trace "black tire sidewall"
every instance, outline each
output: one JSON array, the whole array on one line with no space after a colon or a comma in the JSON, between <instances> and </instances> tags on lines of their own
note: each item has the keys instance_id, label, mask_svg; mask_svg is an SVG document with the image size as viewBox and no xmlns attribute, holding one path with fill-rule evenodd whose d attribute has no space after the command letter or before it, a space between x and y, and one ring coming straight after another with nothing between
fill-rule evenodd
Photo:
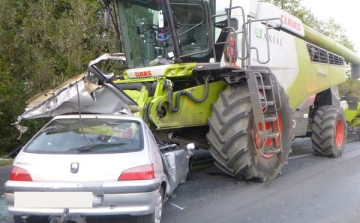
<instances>
[{"instance_id":1,"label":"black tire sidewall","mask_svg":"<svg viewBox=\"0 0 360 223\"><path fill-rule=\"evenodd\" d=\"M326 105L319 107L314 117L314 121L312 128L312 142L315 153L317 155L329 157L337 157L341 155L346 145L347 127L344 111L340 106L330 105ZM337 146L336 141L336 136L337 132L336 127L338 121L342 122L344 128L342 144L339 146ZM335 112L335 115L331 116L333 114L330 114ZM331 140L329 143L329 138Z\"/></svg>"},{"instance_id":2,"label":"black tire sidewall","mask_svg":"<svg viewBox=\"0 0 360 223\"><path fill-rule=\"evenodd\" d=\"M275 166L279 160L278 156L282 156L283 160L285 163L291 151L291 144L293 136L292 133L292 110L288 103L288 98L284 91L283 87L279 87L279 91L282 105L279 111L282 121L282 129L283 129L281 137L282 149L282 153L278 155L276 154L270 158L266 158L260 155L258 159L258 162L254 162L257 170L259 174L257 177L258 180L262 181L266 178L270 171L272 171ZM249 144L249 147L253 154L254 160L256 155L256 150L255 143L252 137L253 125L254 120L252 114L250 117L250 124L248 129L248 133L249 139L252 143Z\"/></svg>"}]
</instances>

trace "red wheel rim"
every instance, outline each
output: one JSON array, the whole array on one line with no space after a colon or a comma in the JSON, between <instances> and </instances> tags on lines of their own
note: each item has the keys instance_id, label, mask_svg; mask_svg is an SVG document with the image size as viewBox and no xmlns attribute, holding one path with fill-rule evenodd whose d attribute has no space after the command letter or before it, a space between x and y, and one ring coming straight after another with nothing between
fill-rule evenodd
<instances>
[{"instance_id":1,"label":"red wheel rim","mask_svg":"<svg viewBox=\"0 0 360 223\"><path fill-rule=\"evenodd\" d=\"M337 147L341 147L343 143L344 139L344 126L343 122L339 119L338 121L337 119L335 130L335 142Z\"/></svg>"},{"instance_id":2,"label":"red wheel rim","mask_svg":"<svg viewBox=\"0 0 360 223\"><path fill-rule=\"evenodd\" d=\"M276 147L280 146L280 142L281 138L283 132L282 119L280 112L277 112L278 121L279 121L280 128L277 125L277 121L272 122L273 130L275 131L279 131L279 128L280 130L280 135L274 139L267 139L266 142L264 138L260 143L260 140L259 135L257 131L256 126L253 127L253 139L257 150L261 148L263 144L266 143L265 148L266 147L270 147L275 143ZM263 157L267 159L271 158L276 154L261 154L262 156ZM266 122L265 125L265 131L271 129L271 122ZM258 123L258 125L261 132L264 129L261 123Z\"/></svg>"}]
</instances>

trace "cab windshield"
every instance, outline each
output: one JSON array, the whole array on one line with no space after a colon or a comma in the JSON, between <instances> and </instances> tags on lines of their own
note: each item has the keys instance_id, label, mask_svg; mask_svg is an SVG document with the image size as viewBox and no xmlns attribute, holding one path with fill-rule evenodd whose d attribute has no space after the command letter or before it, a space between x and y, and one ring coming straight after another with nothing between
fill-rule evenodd
<instances>
[{"instance_id":1,"label":"cab windshield","mask_svg":"<svg viewBox=\"0 0 360 223\"><path fill-rule=\"evenodd\" d=\"M196 58L203 57L209 54L209 36L208 21L206 20L204 11L207 7L204 1L194 0L171 0L170 6L171 10L167 10L165 0L135 0L131 1L118 1L118 5L122 35L129 68L144 67L168 64L172 64L176 56L181 57L188 56ZM172 35L172 28L175 34L175 39Z\"/></svg>"}]
</instances>

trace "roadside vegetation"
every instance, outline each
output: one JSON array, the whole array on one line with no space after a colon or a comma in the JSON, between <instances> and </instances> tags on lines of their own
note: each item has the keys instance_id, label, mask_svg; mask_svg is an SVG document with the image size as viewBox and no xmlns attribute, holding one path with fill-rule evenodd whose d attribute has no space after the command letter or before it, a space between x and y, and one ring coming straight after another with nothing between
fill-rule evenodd
<instances>
[{"instance_id":1,"label":"roadside vegetation","mask_svg":"<svg viewBox=\"0 0 360 223\"><path fill-rule=\"evenodd\" d=\"M355 51L354 47L354 43L349 40L346 34L346 30L343 29L342 26L335 21L334 18L330 18L326 21L320 20L313 14L311 10L301 5L302 0L262 0L265 2L269 2L276 5L284 10L297 17L305 24L315 29L325 35L335 40L351 50ZM352 96L357 97L360 101L360 84L359 80L355 80L350 78L350 69L348 75L348 80L345 82L339 85L340 96Z\"/></svg>"},{"instance_id":2,"label":"roadside vegetation","mask_svg":"<svg viewBox=\"0 0 360 223\"><path fill-rule=\"evenodd\" d=\"M19 0L17 1L0 1L0 72L1 76L0 87L0 157L24 144L47 120L35 120L23 122L30 130L18 140L19 134L12 124L17 121L17 116L22 114L26 106L26 100L44 90L53 88L71 77L84 72L89 61L106 52L119 52L111 32L103 32L102 19L103 6L102 1L96 0L30 0Z\"/></svg>"},{"instance_id":3,"label":"roadside vegetation","mask_svg":"<svg viewBox=\"0 0 360 223\"><path fill-rule=\"evenodd\" d=\"M17 121L17 116L23 113L26 106L26 100L44 90L56 87L61 83L77 74L83 73L89 61L107 52L119 52L119 43L116 42L114 28L105 33L102 24L103 5L101 0L19 0L15 1L0 1L0 72L1 76L0 87L0 157L24 144L48 119L30 120L22 123L30 129L18 140L19 134L12 124ZM352 50L355 46L348 40L342 27L332 19L324 22L319 20L307 9L301 5L301 0L268 0L298 17L306 24L335 39ZM346 94L350 92L355 96L360 96L360 89L358 81L350 81L341 88L341 93Z\"/></svg>"},{"instance_id":4,"label":"roadside vegetation","mask_svg":"<svg viewBox=\"0 0 360 223\"><path fill-rule=\"evenodd\" d=\"M5 166L12 165L13 161L13 159L0 159L0 167Z\"/></svg>"}]
</instances>

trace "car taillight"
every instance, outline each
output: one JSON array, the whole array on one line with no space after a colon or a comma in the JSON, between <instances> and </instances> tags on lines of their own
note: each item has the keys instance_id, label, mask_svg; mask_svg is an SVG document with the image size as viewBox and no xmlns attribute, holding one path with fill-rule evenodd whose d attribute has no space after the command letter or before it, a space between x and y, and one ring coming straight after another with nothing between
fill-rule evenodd
<instances>
[{"instance_id":1,"label":"car taillight","mask_svg":"<svg viewBox=\"0 0 360 223\"><path fill-rule=\"evenodd\" d=\"M145 165L132 168L126 170L122 173L118 179L119 181L126 180L143 180L154 179L155 177L154 168L153 164L147 164L149 165Z\"/></svg>"},{"instance_id":2,"label":"car taillight","mask_svg":"<svg viewBox=\"0 0 360 223\"><path fill-rule=\"evenodd\" d=\"M32 181L31 175L28 172L28 171L22 168L16 166L12 166L10 177L10 180L17 181Z\"/></svg>"}]
</instances>

